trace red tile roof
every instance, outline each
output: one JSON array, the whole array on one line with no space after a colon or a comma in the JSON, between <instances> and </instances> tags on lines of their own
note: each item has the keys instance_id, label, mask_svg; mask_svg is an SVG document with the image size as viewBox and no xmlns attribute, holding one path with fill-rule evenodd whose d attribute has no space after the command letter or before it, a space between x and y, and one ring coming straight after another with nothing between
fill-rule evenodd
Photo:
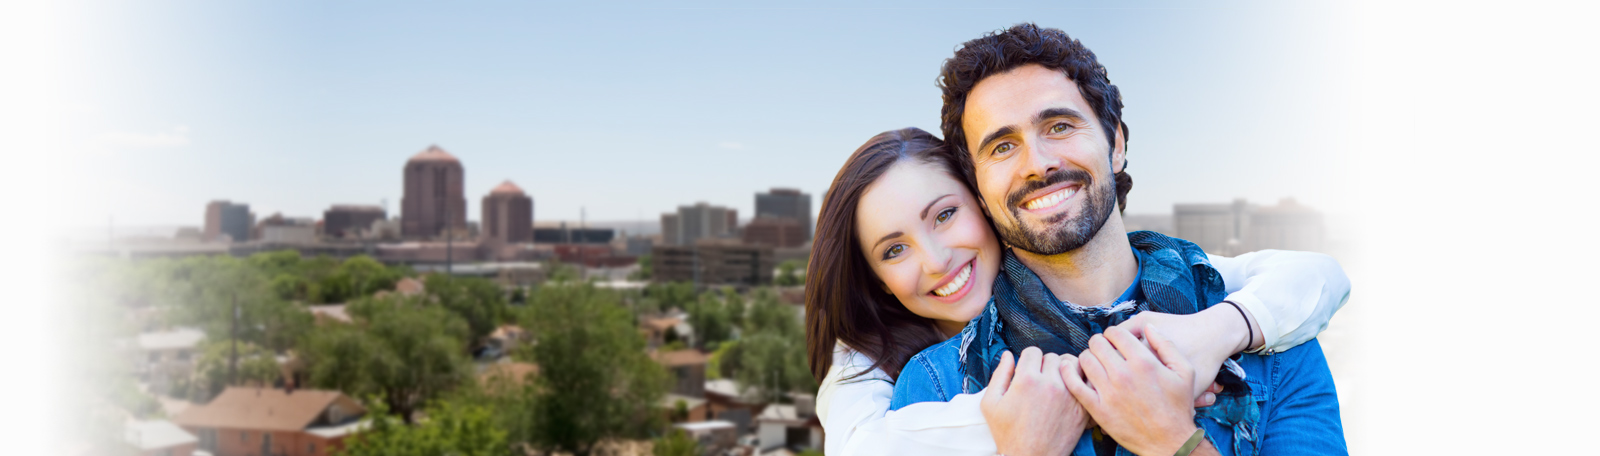
<instances>
[{"instance_id":1,"label":"red tile roof","mask_svg":"<svg viewBox=\"0 0 1600 456\"><path fill-rule=\"evenodd\" d=\"M357 409L347 411L351 416L363 412L355 402L337 391L317 390L296 390L288 393L284 389L245 387L229 387L208 404L189 407L174 418L173 422L183 426L217 428L292 431L303 430L316 421L321 414L336 402L343 402Z\"/></svg>"}]
</instances>

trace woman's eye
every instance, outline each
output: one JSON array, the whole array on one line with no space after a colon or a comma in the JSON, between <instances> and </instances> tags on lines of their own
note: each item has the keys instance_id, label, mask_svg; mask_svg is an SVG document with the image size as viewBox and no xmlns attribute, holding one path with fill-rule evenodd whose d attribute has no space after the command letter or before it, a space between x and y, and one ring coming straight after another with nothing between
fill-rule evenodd
<instances>
[{"instance_id":1,"label":"woman's eye","mask_svg":"<svg viewBox=\"0 0 1600 456\"><path fill-rule=\"evenodd\" d=\"M994 147L992 154L997 155L1002 154L1011 150L1014 146L1009 143L1003 143Z\"/></svg>"},{"instance_id":2,"label":"woman's eye","mask_svg":"<svg viewBox=\"0 0 1600 456\"><path fill-rule=\"evenodd\" d=\"M890 247L886 250L884 255L884 259L889 259L899 255L906 249L905 245L901 244L897 244Z\"/></svg>"},{"instance_id":3,"label":"woman's eye","mask_svg":"<svg viewBox=\"0 0 1600 456\"><path fill-rule=\"evenodd\" d=\"M943 223L952 218L956 211L956 208L947 208L939 213L936 217L936 223Z\"/></svg>"},{"instance_id":4,"label":"woman's eye","mask_svg":"<svg viewBox=\"0 0 1600 456\"><path fill-rule=\"evenodd\" d=\"M1057 134L1062 133L1068 130L1071 127L1065 123L1058 123L1051 127L1049 131L1053 134Z\"/></svg>"}]
</instances>

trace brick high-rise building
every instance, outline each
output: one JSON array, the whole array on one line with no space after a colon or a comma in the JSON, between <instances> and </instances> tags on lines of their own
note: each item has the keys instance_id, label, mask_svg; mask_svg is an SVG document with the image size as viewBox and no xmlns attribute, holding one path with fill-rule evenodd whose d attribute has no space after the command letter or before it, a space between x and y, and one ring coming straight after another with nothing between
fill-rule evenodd
<instances>
[{"instance_id":1,"label":"brick high-rise building","mask_svg":"<svg viewBox=\"0 0 1600 456\"><path fill-rule=\"evenodd\" d=\"M723 238L737 235L737 211L726 207L709 205L703 201L691 206L680 206L676 214L663 214L662 219L663 243L667 245L692 245L701 239Z\"/></svg>"},{"instance_id":2,"label":"brick high-rise building","mask_svg":"<svg viewBox=\"0 0 1600 456\"><path fill-rule=\"evenodd\" d=\"M485 239L506 243L529 243L534 241L532 224L533 220L533 201L523 190L508 180L493 189L482 201L482 234Z\"/></svg>"},{"instance_id":3,"label":"brick high-rise building","mask_svg":"<svg viewBox=\"0 0 1600 456\"><path fill-rule=\"evenodd\" d=\"M374 221L385 220L387 216L386 212L382 207L369 205L335 205L324 212L323 233L325 237L338 239L352 238L361 233L371 231Z\"/></svg>"},{"instance_id":4,"label":"brick high-rise building","mask_svg":"<svg viewBox=\"0 0 1600 456\"><path fill-rule=\"evenodd\" d=\"M409 159L404 168L404 192L402 202L401 223L402 236L409 239L432 239L441 237L448 230L459 233L467 231L466 214L466 200L464 196L464 170L458 159L441 148L435 145Z\"/></svg>"},{"instance_id":5,"label":"brick high-rise building","mask_svg":"<svg viewBox=\"0 0 1600 456\"><path fill-rule=\"evenodd\" d=\"M796 189L774 188L766 193L756 193L755 198L755 211L754 218L770 217L775 218L789 218L797 221L802 231L802 241L811 239L813 227L811 211L811 195L803 193Z\"/></svg>"},{"instance_id":6,"label":"brick high-rise building","mask_svg":"<svg viewBox=\"0 0 1600 456\"><path fill-rule=\"evenodd\" d=\"M244 242L251 239L251 230L255 223L254 218L250 211L248 204L238 204L225 200L219 200L208 203L206 210L204 230L202 239L208 241L220 240L223 235L228 236L232 242Z\"/></svg>"}]
</instances>

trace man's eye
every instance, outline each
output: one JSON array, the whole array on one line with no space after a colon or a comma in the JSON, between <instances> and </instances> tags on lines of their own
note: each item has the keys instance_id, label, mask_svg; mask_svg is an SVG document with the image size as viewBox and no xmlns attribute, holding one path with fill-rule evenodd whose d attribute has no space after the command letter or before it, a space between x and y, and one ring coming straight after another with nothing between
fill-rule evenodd
<instances>
[{"instance_id":1,"label":"man's eye","mask_svg":"<svg viewBox=\"0 0 1600 456\"><path fill-rule=\"evenodd\" d=\"M1065 123L1059 123L1052 126L1049 131L1053 134L1058 134L1066 131L1071 127Z\"/></svg>"},{"instance_id":2,"label":"man's eye","mask_svg":"<svg viewBox=\"0 0 1600 456\"><path fill-rule=\"evenodd\" d=\"M905 248L906 248L904 244L895 244L887 249L884 255L884 259L889 259L899 255L904 252Z\"/></svg>"},{"instance_id":3,"label":"man's eye","mask_svg":"<svg viewBox=\"0 0 1600 456\"><path fill-rule=\"evenodd\" d=\"M948 208L939 213L936 217L936 222L941 223L945 222L951 218L952 218L956 211L956 208Z\"/></svg>"},{"instance_id":4,"label":"man's eye","mask_svg":"<svg viewBox=\"0 0 1600 456\"><path fill-rule=\"evenodd\" d=\"M995 146L992 151L992 155L997 155L1002 154L1009 151L1013 148L1013 145L1009 143L1002 143L1002 144Z\"/></svg>"}]
</instances>

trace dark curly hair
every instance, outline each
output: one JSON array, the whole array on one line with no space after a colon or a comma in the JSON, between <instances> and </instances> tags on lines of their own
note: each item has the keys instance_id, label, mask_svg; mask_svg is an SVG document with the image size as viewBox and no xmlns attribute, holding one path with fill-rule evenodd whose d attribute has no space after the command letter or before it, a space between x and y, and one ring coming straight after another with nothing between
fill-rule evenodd
<instances>
[{"instance_id":1,"label":"dark curly hair","mask_svg":"<svg viewBox=\"0 0 1600 456\"><path fill-rule=\"evenodd\" d=\"M1027 64L1035 64L1058 71L1073 82L1090 105L1104 130L1111 149L1115 148L1115 133L1120 126L1125 146L1128 139L1128 127L1121 119L1122 100L1118 88L1110 83L1105 67L1099 64L1093 52L1059 29L1040 27L1032 23L1022 23L963 43L954 56L944 62L938 81L942 94L941 127L950 157L964 173L964 182L975 195L979 195L974 168L962 122L968 95L978 83L989 76L1002 74ZM1126 159L1123 170L1115 173L1116 195L1119 208L1125 210L1127 193L1132 188L1132 179L1126 174Z\"/></svg>"}]
</instances>

